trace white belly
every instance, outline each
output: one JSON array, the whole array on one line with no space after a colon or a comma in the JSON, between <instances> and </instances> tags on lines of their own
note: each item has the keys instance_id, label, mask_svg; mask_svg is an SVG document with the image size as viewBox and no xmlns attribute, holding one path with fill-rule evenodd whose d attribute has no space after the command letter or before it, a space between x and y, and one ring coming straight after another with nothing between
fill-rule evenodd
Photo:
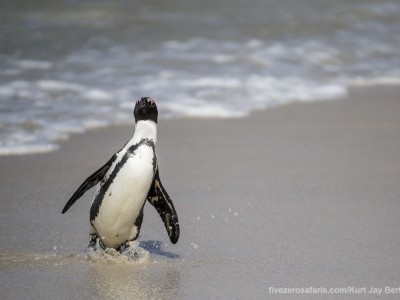
<instances>
[{"instance_id":1,"label":"white belly","mask_svg":"<svg viewBox=\"0 0 400 300\"><path fill-rule=\"evenodd\" d=\"M135 151L135 155L130 156L126 162L117 174L112 183L107 190L101 203L97 217L92 221L92 225L106 246L115 248L120 246L124 242L131 240L136 237L138 230L134 223L141 211L145 202L153 177L153 149L147 145L142 145Z\"/></svg>"}]
</instances>

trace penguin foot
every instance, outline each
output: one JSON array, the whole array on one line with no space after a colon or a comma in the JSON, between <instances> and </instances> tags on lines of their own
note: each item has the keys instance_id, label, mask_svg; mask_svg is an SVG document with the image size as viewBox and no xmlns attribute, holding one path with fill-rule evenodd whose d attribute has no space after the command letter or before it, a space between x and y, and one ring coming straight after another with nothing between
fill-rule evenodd
<instances>
[{"instance_id":1,"label":"penguin foot","mask_svg":"<svg viewBox=\"0 0 400 300\"><path fill-rule=\"evenodd\" d=\"M131 245L132 244L128 241L129 242L126 242L123 244L117 249L116 250L122 254L122 253L128 249Z\"/></svg>"},{"instance_id":2,"label":"penguin foot","mask_svg":"<svg viewBox=\"0 0 400 300\"><path fill-rule=\"evenodd\" d=\"M99 245L102 250L107 250L108 248L99 237Z\"/></svg>"},{"instance_id":3,"label":"penguin foot","mask_svg":"<svg viewBox=\"0 0 400 300\"><path fill-rule=\"evenodd\" d=\"M118 249L115 249L120 253L122 254L126 249L127 248L125 244L121 245Z\"/></svg>"},{"instance_id":4,"label":"penguin foot","mask_svg":"<svg viewBox=\"0 0 400 300\"><path fill-rule=\"evenodd\" d=\"M88 246L88 248L91 248L95 250L97 246L98 245L102 250L106 250L108 248L102 241L97 234L90 234L90 238Z\"/></svg>"},{"instance_id":5,"label":"penguin foot","mask_svg":"<svg viewBox=\"0 0 400 300\"><path fill-rule=\"evenodd\" d=\"M128 241L126 242L118 248L119 253L123 256L128 258L129 261L134 261L147 260L149 257L149 252L146 250L140 247L138 241L136 240L131 240L133 241Z\"/></svg>"},{"instance_id":6,"label":"penguin foot","mask_svg":"<svg viewBox=\"0 0 400 300\"><path fill-rule=\"evenodd\" d=\"M98 236L95 234L90 234L90 238L89 242L88 247L89 248L95 249L97 242Z\"/></svg>"},{"instance_id":7,"label":"penguin foot","mask_svg":"<svg viewBox=\"0 0 400 300\"><path fill-rule=\"evenodd\" d=\"M138 243L136 240L131 240L133 241L128 241L121 245L121 246L116 250L122 254L123 252L128 251L131 247L136 245L137 247ZM133 248L135 248L134 246Z\"/></svg>"}]
</instances>

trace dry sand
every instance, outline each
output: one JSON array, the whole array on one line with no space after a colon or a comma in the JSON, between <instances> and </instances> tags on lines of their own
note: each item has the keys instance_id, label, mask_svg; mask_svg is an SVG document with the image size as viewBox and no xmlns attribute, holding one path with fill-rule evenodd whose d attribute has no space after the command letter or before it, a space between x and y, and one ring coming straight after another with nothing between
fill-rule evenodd
<instances>
[{"instance_id":1,"label":"dry sand","mask_svg":"<svg viewBox=\"0 0 400 300\"><path fill-rule=\"evenodd\" d=\"M117 126L74 136L61 144L61 150L48 154L0 158L1 211L1 299L89 299L114 297L120 299L243 299L278 298L309 299L310 295L271 295L268 287L358 287L366 287L366 294L317 295L322 299L376 298L368 293L370 287L400 287L400 101L398 88L375 87L352 90L348 99L305 104L294 104L257 112L246 118L225 120L199 119L160 120L157 148L161 178L175 205L181 221L181 238L177 245L171 245L162 224L153 208L147 205L140 239L151 253L150 263L129 265L100 262L85 262L78 258L88 239L88 215L92 192L80 199L66 215L60 216L61 208L81 182L101 165L131 137L133 127ZM386 294L383 299L398 299L400 294ZM161 249L149 245L161 245Z\"/></svg>"}]
</instances>

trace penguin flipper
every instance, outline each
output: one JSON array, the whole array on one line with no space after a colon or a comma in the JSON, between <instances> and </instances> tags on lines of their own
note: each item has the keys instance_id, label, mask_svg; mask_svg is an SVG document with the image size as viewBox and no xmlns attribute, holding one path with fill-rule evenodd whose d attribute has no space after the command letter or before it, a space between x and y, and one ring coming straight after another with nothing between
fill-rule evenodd
<instances>
[{"instance_id":1,"label":"penguin flipper","mask_svg":"<svg viewBox=\"0 0 400 300\"><path fill-rule=\"evenodd\" d=\"M71 206L88 190L100 182L112 164L115 160L117 156L115 153L108 162L90 176L83 182L71 197L67 203L66 204L62 211L62 215L63 214L68 211Z\"/></svg>"},{"instance_id":2,"label":"penguin flipper","mask_svg":"<svg viewBox=\"0 0 400 300\"><path fill-rule=\"evenodd\" d=\"M171 243L176 244L179 238L180 232L178 217L171 199L162 185L159 176L159 172L157 167L153 181L148 194L147 199L155 208L159 214L164 223L166 229L171 242Z\"/></svg>"}]
</instances>

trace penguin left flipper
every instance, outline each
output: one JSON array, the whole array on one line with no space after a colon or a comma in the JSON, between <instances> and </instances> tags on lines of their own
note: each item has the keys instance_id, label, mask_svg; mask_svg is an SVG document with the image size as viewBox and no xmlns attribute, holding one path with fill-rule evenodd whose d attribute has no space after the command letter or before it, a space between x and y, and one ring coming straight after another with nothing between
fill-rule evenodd
<instances>
[{"instance_id":1,"label":"penguin left flipper","mask_svg":"<svg viewBox=\"0 0 400 300\"><path fill-rule=\"evenodd\" d=\"M179 238L180 232L178 217L171 199L162 185L160 180L158 168L157 169L153 181L148 194L147 199L155 208L163 221L169 237L172 244L176 244Z\"/></svg>"},{"instance_id":2,"label":"penguin left flipper","mask_svg":"<svg viewBox=\"0 0 400 300\"><path fill-rule=\"evenodd\" d=\"M88 190L93 187L101 181L112 164L116 159L118 155L114 154L106 164L104 165L85 180L71 197L65 206L62 211L62 215L63 214L68 211L71 206Z\"/></svg>"}]
</instances>

